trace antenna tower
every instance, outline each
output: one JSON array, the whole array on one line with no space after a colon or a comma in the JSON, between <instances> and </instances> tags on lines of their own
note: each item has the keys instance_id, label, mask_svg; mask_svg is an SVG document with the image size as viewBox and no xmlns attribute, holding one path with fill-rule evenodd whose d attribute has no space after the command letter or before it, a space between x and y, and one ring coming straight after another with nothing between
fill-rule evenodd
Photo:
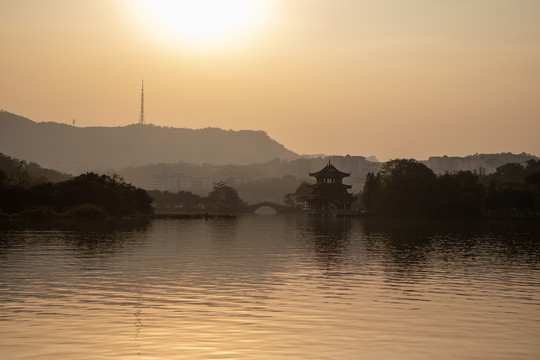
<instances>
[{"instance_id":1,"label":"antenna tower","mask_svg":"<svg viewBox=\"0 0 540 360\"><path fill-rule=\"evenodd\" d=\"M142 81L141 96L141 106L140 115L139 124L144 124L144 80Z\"/></svg>"}]
</instances>

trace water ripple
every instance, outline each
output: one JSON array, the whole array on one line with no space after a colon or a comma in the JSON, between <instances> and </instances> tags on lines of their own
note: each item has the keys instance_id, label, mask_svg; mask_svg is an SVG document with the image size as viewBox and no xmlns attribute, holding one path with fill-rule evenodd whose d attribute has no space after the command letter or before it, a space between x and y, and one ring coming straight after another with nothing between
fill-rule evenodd
<instances>
[{"instance_id":1,"label":"water ripple","mask_svg":"<svg viewBox=\"0 0 540 360\"><path fill-rule=\"evenodd\" d=\"M410 224L351 219L314 219L292 216L257 217L245 216L233 221L154 221L146 229L107 231L98 230L0 231L0 351L5 359L94 359L98 358L195 359L456 359L537 359L540 353L536 338L540 331L540 233L529 225L502 227L491 224L466 225L462 230L457 224Z\"/></svg>"}]
</instances>

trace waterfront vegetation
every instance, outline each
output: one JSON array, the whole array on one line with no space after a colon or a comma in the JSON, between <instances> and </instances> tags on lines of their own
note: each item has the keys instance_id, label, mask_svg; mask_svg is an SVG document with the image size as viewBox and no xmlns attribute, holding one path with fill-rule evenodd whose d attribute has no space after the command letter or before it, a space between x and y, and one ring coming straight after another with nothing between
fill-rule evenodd
<instances>
[{"instance_id":1,"label":"waterfront vegetation","mask_svg":"<svg viewBox=\"0 0 540 360\"><path fill-rule=\"evenodd\" d=\"M520 164L507 164L498 168L494 174L478 176L469 171L461 171L437 175L425 165L415 160L397 159L385 163L377 174L368 173L360 199L367 213L376 216L417 217L456 217L467 218L484 216L489 217L540 217L540 161L530 160L524 166Z\"/></svg>"},{"instance_id":2,"label":"waterfront vegetation","mask_svg":"<svg viewBox=\"0 0 540 360\"><path fill-rule=\"evenodd\" d=\"M110 217L119 217L137 215L147 215L152 213L152 199L145 190L137 188L125 182L119 176L100 175L93 173L85 173L71 179L55 183L45 182L33 185L29 183L12 183L2 170L0 176L0 207L3 213L26 218L53 218L57 217L68 218L103 219Z\"/></svg>"},{"instance_id":3,"label":"waterfront vegetation","mask_svg":"<svg viewBox=\"0 0 540 360\"><path fill-rule=\"evenodd\" d=\"M219 182L213 185L213 190L205 197L186 191L180 191L176 193L154 190L148 192L150 196L154 199L154 205L157 213L162 213L205 213L209 212L218 213L238 213L243 211L247 204L240 198L237 192L233 187L229 186L224 182Z\"/></svg>"},{"instance_id":4,"label":"waterfront vegetation","mask_svg":"<svg viewBox=\"0 0 540 360\"><path fill-rule=\"evenodd\" d=\"M101 220L113 217L151 216L161 218L203 218L208 219L225 216L215 214L227 214L241 212L246 205L240 198L235 189L222 182L214 184L214 188L205 198L188 192L181 192L174 194L165 192L144 190L127 183L117 175L101 175L90 172L58 183L38 181L30 176L7 176L4 171L0 169L0 210L4 217L30 219L84 219ZM161 214L153 214L155 209ZM183 215L173 214L179 212L185 213Z\"/></svg>"},{"instance_id":5,"label":"waterfront vegetation","mask_svg":"<svg viewBox=\"0 0 540 360\"><path fill-rule=\"evenodd\" d=\"M219 181L206 197L186 191L173 193L154 190L147 191L127 183L119 175L101 175L91 172L67 179L67 175L40 168L37 164L30 164L3 156L0 171L0 213L2 217L42 219L60 218L65 219L102 219L135 216L155 216L173 218L212 218L216 216L207 214L234 214L246 211L249 205L242 200L235 188ZM528 160L525 165L512 163L501 166L491 175L477 175L469 171L461 171L437 175L425 165L413 159L397 159L384 163L379 172L367 174L363 188L353 206L362 210L365 215L386 217L429 217L452 218L507 217L540 217L540 160ZM304 199L310 192L309 183L302 182L294 192L283 195L283 204L299 212L304 206ZM46 175L53 176L53 181L47 181Z\"/></svg>"}]
</instances>

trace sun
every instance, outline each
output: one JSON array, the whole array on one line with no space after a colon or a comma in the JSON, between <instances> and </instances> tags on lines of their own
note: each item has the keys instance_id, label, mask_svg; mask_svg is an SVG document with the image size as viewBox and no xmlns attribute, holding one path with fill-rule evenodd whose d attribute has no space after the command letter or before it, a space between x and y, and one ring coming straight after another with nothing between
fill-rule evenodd
<instances>
[{"instance_id":1,"label":"sun","mask_svg":"<svg viewBox=\"0 0 540 360\"><path fill-rule=\"evenodd\" d=\"M271 11L272 0L128 0L127 3L131 8L142 26L144 31L161 40L173 45L192 50L206 51L223 50L237 46L245 42L266 25Z\"/></svg>"}]
</instances>

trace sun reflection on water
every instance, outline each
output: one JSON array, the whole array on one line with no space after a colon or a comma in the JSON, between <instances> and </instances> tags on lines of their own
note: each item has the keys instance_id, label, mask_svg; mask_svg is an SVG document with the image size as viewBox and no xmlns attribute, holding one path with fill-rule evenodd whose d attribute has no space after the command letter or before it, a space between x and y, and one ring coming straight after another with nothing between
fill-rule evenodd
<instances>
[{"instance_id":1,"label":"sun reflection on water","mask_svg":"<svg viewBox=\"0 0 540 360\"><path fill-rule=\"evenodd\" d=\"M0 232L0 348L7 359L110 358L183 359L378 359L389 358L412 359L471 359L536 358L540 351L535 336L540 330L538 320L540 252L537 229L523 226L509 232L483 224L413 224L352 219L311 219L303 216L242 216L236 220L196 221L155 221L135 231L126 229L120 231L60 230L46 232L33 230Z\"/></svg>"}]
</instances>

